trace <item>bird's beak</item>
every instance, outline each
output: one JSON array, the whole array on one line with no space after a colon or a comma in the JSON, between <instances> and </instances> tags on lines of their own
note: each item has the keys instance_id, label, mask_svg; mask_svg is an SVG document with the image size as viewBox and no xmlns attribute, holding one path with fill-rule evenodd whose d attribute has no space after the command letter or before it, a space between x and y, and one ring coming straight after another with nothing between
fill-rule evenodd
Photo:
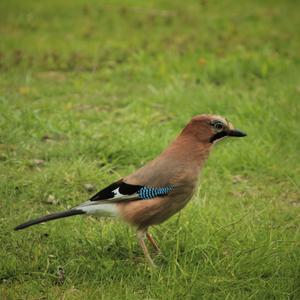
<instances>
[{"instance_id":1,"label":"bird's beak","mask_svg":"<svg viewBox=\"0 0 300 300\"><path fill-rule=\"evenodd\" d=\"M247 136L247 134L237 129L232 129L227 132L227 136L238 137L243 137Z\"/></svg>"}]
</instances>

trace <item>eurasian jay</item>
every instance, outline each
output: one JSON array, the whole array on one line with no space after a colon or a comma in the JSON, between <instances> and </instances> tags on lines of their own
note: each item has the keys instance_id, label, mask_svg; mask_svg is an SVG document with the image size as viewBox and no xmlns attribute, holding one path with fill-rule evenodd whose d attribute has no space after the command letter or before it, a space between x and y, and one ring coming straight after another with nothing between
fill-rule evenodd
<instances>
[{"instance_id":1,"label":"eurasian jay","mask_svg":"<svg viewBox=\"0 0 300 300\"><path fill-rule=\"evenodd\" d=\"M213 146L216 142L226 137L243 137L247 135L243 132L233 128L232 124L222 117L217 115L199 115L192 118L173 142L157 157L133 173L113 183L96 194L87 201L66 211L55 213L31 220L16 227L16 231L33 225L52 220L82 214L87 214L105 216L118 217L136 228L139 243L149 264L155 266L150 256L144 241L145 236L156 250L160 251L153 237L148 232L148 227L161 223L182 209L191 198L196 187L199 173Z\"/></svg>"}]
</instances>

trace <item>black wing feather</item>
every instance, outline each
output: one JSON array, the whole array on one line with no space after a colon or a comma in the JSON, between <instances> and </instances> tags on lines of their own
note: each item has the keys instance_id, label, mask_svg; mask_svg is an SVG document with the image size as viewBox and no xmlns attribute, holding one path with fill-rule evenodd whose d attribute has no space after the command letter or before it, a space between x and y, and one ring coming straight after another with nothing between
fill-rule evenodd
<instances>
[{"instance_id":1,"label":"black wing feather","mask_svg":"<svg viewBox=\"0 0 300 300\"><path fill-rule=\"evenodd\" d=\"M124 182L121 180L118 181L113 183L99 192L89 199L91 201L96 201L112 199L115 195L113 191L119 188L119 193L123 194L124 195L131 195L136 194L138 190L142 188L142 186L138 185L134 185L128 184Z\"/></svg>"}]
</instances>

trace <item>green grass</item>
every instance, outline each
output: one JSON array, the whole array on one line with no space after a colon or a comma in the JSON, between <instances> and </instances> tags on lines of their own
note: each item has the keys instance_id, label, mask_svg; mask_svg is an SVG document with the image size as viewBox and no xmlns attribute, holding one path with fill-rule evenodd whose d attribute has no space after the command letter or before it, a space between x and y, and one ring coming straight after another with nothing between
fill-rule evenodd
<instances>
[{"instance_id":1,"label":"green grass","mask_svg":"<svg viewBox=\"0 0 300 300\"><path fill-rule=\"evenodd\" d=\"M0 4L0 192L1 196L0 213L0 299L300 299L300 225L299 166L300 72L299 1L156 1L82 1L27 1L3 0ZM99 189L142 165L160 152L192 116L203 113L223 114L235 125L248 133L248 138L227 140L217 145L207 163L201 178L201 185L192 202L178 215L152 230L164 254L155 258L158 270L152 273L144 263L133 230L119 221L76 217L31 228L22 232L13 232L13 227L27 219L67 208L86 200L93 193L85 191L84 184L91 183ZM59 283L57 271L61 266L65 273L64 284ZM59 202L47 204L48 195L53 195ZM44 164L37 164L36 159L43 160Z\"/></svg>"}]
</instances>

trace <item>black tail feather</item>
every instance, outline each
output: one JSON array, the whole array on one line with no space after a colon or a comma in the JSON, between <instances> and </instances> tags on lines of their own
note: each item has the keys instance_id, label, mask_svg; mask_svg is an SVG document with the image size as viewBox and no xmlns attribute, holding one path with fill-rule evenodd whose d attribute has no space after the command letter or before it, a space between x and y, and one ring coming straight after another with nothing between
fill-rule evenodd
<instances>
[{"instance_id":1,"label":"black tail feather","mask_svg":"<svg viewBox=\"0 0 300 300\"><path fill-rule=\"evenodd\" d=\"M26 222L15 227L14 230L19 230L24 229L30 226L35 225L40 223L49 221L61 218L77 215L86 213L84 211L76 209L72 209L72 210L65 211L51 214L45 216L32 220Z\"/></svg>"}]
</instances>

